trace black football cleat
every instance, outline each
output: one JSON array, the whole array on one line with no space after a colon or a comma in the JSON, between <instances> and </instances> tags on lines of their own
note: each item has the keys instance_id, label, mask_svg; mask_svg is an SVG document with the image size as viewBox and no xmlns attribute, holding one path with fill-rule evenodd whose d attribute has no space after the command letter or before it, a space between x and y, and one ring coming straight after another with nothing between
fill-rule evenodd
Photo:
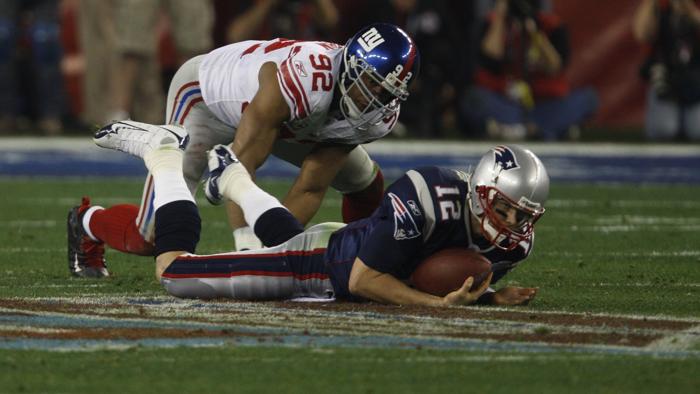
<instances>
[{"instance_id":1,"label":"black football cleat","mask_svg":"<svg viewBox=\"0 0 700 394\"><path fill-rule=\"evenodd\" d=\"M95 242L88 236L83 227L82 220L85 213L90 206L90 201L88 197L83 197L81 205L72 208L69 212L67 219L67 252L69 270L74 277L99 278L111 276L107 269L104 257L105 250L103 242Z\"/></svg>"}]
</instances>

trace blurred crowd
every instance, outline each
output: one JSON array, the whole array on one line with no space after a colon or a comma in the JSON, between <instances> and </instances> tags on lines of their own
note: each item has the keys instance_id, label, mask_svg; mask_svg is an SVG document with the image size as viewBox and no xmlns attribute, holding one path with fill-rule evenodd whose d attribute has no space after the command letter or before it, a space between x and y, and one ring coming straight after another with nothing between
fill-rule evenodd
<instances>
[{"instance_id":1,"label":"blurred crowd","mask_svg":"<svg viewBox=\"0 0 700 394\"><path fill-rule=\"evenodd\" d=\"M164 99L170 77L186 59L226 44L251 39L289 38L344 43L355 31L372 22L390 22L403 28L415 39L423 59L421 72L402 111L396 135L418 138L484 138L510 140L574 140L580 138L581 130L595 113L600 103L596 92L591 86L571 86L566 71L573 53L566 21L555 13L552 0L184 0L3 0L0 4L0 134L40 131L47 135L83 130L109 120L129 118L150 123L163 123ZM634 36L647 54L647 59L640 67L640 83L647 80L648 92L645 131L648 138L653 140L700 139L700 10L695 0L640 0L631 23Z\"/></svg>"}]
</instances>

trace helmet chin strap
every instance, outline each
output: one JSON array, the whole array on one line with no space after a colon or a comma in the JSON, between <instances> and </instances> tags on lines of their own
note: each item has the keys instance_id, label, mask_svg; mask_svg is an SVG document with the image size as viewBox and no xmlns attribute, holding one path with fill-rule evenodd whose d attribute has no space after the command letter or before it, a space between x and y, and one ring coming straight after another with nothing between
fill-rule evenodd
<instances>
[{"instance_id":1,"label":"helmet chin strap","mask_svg":"<svg viewBox=\"0 0 700 394\"><path fill-rule=\"evenodd\" d=\"M475 230L490 243L497 248L504 249L500 244L509 237L508 235L497 229L492 223L485 211L482 211L481 215L477 215L471 208L470 213L473 218L477 221L478 225Z\"/></svg>"},{"instance_id":2,"label":"helmet chin strap","mask_svg":"<svg viewBox=\"0 0 700 394\"><path fill-rule=\"evenodd\" d=\"M346 111L346 115L354 120L361 120L362 112L357 107L354 102L349 95L343 95L340 101Z\"/></svg>"},{"instance_id":3,"label":"helmet chin strap","mask_svg":"<svg viewBox=\"0 0 700 394\"><path fill-rule=\"evenodd\" d=\"M490 242L495 245L498 245L507 238L506 234L496 229L491 222L488 217L485 213L481 219L481 227L484 237Z\"/></svg>"}]
</instances>

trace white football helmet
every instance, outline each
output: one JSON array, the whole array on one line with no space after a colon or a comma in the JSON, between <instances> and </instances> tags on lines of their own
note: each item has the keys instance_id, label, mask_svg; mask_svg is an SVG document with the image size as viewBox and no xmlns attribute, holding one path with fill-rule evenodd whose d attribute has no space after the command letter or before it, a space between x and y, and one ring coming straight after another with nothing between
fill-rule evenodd
<instances>
[{"instance_id":1,"label":"white football helmet","mask_svg":"<svg viewBox=\"0 0 700 394\"><path fill-rule=\"evenodd\" d=\"M482 233L494 246L506 250L513 250L521 241L529 241L532 237L534 223L545 213L544 205L549 195L549 178L545 168L537 156L529 150L515 145L493 147L482 159L469 176L469 192L467 197L471 212L479 221ZM513 207L515 211L514 222L507 223L506 218Z\"/></svg>"}]
</instances>

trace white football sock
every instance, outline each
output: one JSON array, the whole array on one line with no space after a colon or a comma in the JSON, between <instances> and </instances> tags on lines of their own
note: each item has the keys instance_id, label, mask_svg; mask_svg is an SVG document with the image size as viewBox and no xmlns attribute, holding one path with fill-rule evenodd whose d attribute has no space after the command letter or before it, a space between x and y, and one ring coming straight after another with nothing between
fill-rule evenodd
<instances>
[{"instance_id":1,"label":"white football sock","mask_svg":"<svg viewBox=\"0 0 700 394\"><path fill-rule=\"evenodd\" d=\"M237 229L233 231L233 236L235 241L235 245L236 251L246 250L253 250L260 249L263 247L262 243L255 234L253 229L249 226L245 226Z\"/></svg>"},{"instance_id":2,"label":"white football sock","mask_svg":"<svg viewBox=\"0 0 700 394\"><path fill-rule=\"evenodd\" d=\"M154 180L154 209L156 210L162 206L174 201L186 200L195 203L194 199L188 188L184 179L182 167L183 151L176 149L157 149L149 152L144 155L144 162L152 175Z\"/></svg>"},{"instance_id":3,"label":"white football sock","mask_svg":"<svg viewBox=\"0 0 700 394\"><path fill-rule=\"evenodd\" d=\"M101 206L91 206L87 210L83 216L82 220L82 224L83 228L90 239L96 242L101 242L101 240L97 239L94 235L90 229L89 225L91 217L96 210L101 210L105 209Z\"/></svg>"},{"instance_id":4,"label":"white football sock","mask_svg":"<svg viewBox=\"0 0 700 394\"><path fill-rule=\"evenodd\" d=\"M222 174L219 183L223 195L240 206L244 214L245 219L249 226L254 228L257 220L263 213L273 208L283 207L281 203L274 197L261 189L253 182L248 172L242 164L234 164L227 167Z\"/></svg>"}]
</instances>

